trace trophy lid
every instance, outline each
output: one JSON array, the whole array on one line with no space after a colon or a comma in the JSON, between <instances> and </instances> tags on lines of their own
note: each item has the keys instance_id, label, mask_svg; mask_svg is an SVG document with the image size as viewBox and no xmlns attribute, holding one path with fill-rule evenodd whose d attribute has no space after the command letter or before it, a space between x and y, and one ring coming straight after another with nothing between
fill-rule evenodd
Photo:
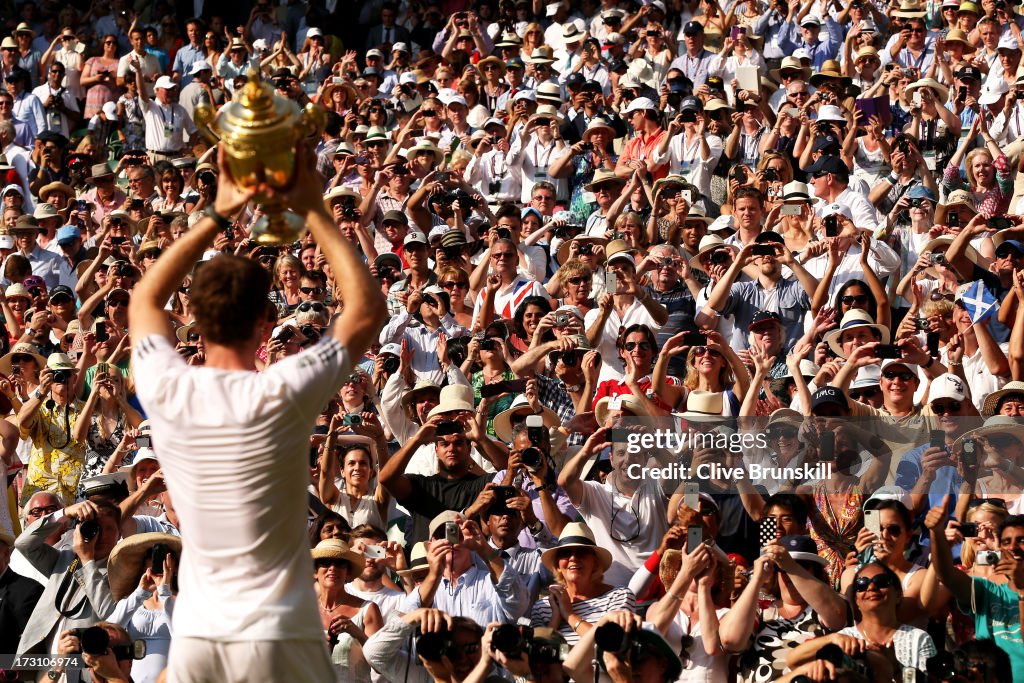
<instances>
[{"instance_id":1,"label":"trophy lid","mask_svg":"<svg viewBox=\"0 0 1024 683\"><path fill-rule=\"evenodd\" d=\"M260 79L258 72L254 69L249 69L247 82L242 88L238 98L224 106L219 117L218 126L224 133L233 128L256 129L272 128L292 120L298 115L299 107L289 99L276 95L271 87Z\"/></svg>"}]
</instances>

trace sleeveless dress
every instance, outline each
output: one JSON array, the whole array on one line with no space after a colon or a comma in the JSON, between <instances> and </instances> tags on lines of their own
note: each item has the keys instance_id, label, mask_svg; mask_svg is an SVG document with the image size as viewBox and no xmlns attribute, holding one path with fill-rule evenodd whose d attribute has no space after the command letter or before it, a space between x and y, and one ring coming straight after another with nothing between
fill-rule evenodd
<instances>
[{"instance_id":1,"label":"sleeveless dress","mask_svg":"<svg viewBox=\"0 0 1024 683\"><path fill-rule=\"evenodd\" d=\"M845 567L845 555L854 550L854 541L860 528L861 508L864 496L860 487L855 485L846 496L843 504L835 505L830 501L824 483L819 483L814 486L813 497L815 505L827 523L830 531L827 542L812 525L810 534L817 545L820 556L827 560L826 568L832 587L838 591L842 573ZM835 550L833 546L838 546L840 551Z\"/></svg>"},{"instance_id":2,"label":"sleeveless dress","mask_svg":"<svg viewBox=\"0 0 1024 683\"><path fill-rule=\"evenodd\" d=\"M331 659L335 670L337 683L370 683L371 668L363 656L361 645L350 635L346 633L341 633L337 643L331 653ZM364 628L365 613L371 603L367 600L350 620L356 625L361 629Z\"/></svg>"}]
</instances>

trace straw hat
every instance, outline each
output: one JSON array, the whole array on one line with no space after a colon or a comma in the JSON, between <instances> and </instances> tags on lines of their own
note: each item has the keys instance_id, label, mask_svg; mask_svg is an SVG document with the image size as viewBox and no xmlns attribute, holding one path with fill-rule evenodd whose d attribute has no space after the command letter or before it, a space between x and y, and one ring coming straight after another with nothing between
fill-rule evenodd
<instances>
[{"instance_id":1,"label":"straw hat","mask_svg":"<svg viewBox=\"0 0 1024 683\"><path fill-rule=\"evenodd\" d=\"M908 101L911 101L913 92L922 87L927 87L935 91L938 102L942 103L948 100L949 93L948 88L932 78L922 78L912 83L905 88L904 95Z\"/></svg>"},{"instance_id":2,"label":"straw hat","mask_svg":"<svg viewBox=\"0 0 1024 683\"><path fill-rule=\"evenodd\" d=\"M821 70L815 73L810 77L809 81L812 86L816 87L820 86L821 82L826 79L837 79L847 83L852 80L843 74L839 62L835 60L826 60L822 65Z\"/></svg>"},{"instance_id":3,"label":"straw hat","mask_svg":"<svg viewBox=\"0 0 1024 683\"><path fill-rule=\"evenodd\" d=\"M146 556L155 545L161 544L166 546L179 557L182 549L181 538L171 534L155 532L146 532L132 535L119 541L109 555L107 566L108 572L107 577L113 599L119 600L134 592L143 573Z\"/></svg>"},{"instance_id":4,"label":"straw hat","mask_svg":"<svg viewBox=\"0 0 1024 683\"><path fill-rule=\"evenodd\" d=\"M321 94L320 100L320 104L325 107L331 107L332 95L335 91L340 89L346 91L346 102L350 107L359 101L359 95L357 90L351 84L346 81L339 83L334 83L332 80L324 89Z\"/></svg>"},{"instance_id":5,"label":"straw hat","mask_svg":"<svg viewBox=\"0 0 1024 683\"><path fill-rule=\"evenodd\" d=\"M536 112L532 115L528 121L528 124L540 118L549 119L554 119L558 124L562 122L563 118L562 114L554 106L545 104L537 107Z\"/></svg>"},{"instance_id":6,"label":"straw hat","mask_svg":"<svg viewBox=\"0 0 1024 683\"><path fill-rule=\"evenodd\" d=\"M606 571L612 563L611 552L597 544L593 533L586 524L579 522L571 522L564 527L555 546L545 551L542 555L542 562L553 574L557 567L556 558L559 550L570 548L586 548L592 550L597 557L600 571Z\"/></svg>"},{"instance_id":7,"label":"straw hat","mask_svg":"<svg viewBox=\"0 0 1024 683\"><path fill-rule=\"evenodd\" d=\"M598 117L594 117L589 123L582 135L582 139L589 142L594 134L601 132L605 133L609 139L613 139L618 136L615 130L605 119Z\"/></svg>"},{"instance_id":8,"label":"straw hat","mask_svg":"<svg viewBox=\"0 0 1024 683\"><path fill-rule=\"evenodd\" d=\"M961 29L956 28L950 29L944 40L947 44L951 42L957 42L963 44L965 53L972 53L976 51L975 46L970 43L967 35Z\"/></svg>"},{"instance_id":9,"label":"straw hat","mask_svg":"<svg viewBox=\"0 0 1024 683\"><path fill-rule=\"evenodd\" d=\"M950 235L944 235L928 241L919 252L922 254L935 251L941 251L945 252L954 241L954 237ZM968 244L965 250L965 255L970 261L976 265L980 265L978 252L974 247ZM929 266L924 272L934 278L938 276L933 266Z\"/></svg>"},{"instance_id":10,"label":"straw hat","mask_svg":"<svg viewBox=\"0 0 1024 683\"><path fill-rule=\"evenodd\" d=\"M722 392L713 392L694 390L687 395L686 402L687 410L678 416L689 421L700 422L716 421L722 419L723 403L723 397Z\"/></svg>"},{"instance_id":11,"label":"straw hat","mask_svg":"<svg viewBox=\"0 0 1024 683\"><path fill-rule=\"evenodd\" d=\"M417 154L423 152L429 152L433 154L435 159L435 163L440 163L444 155L442 151L430 140L426 138L422 138L407 150L407 158L413 157Z\"/></svg>"},{"instance_id":12,"label":"straw hat","mask_svg":"<svg viewBox=\"0 0 1024 683\"><path fill-rule=\"evenodd\" d=\"M770 70L770 74L773 79L781 84L782 80L781 72L787 70L796 70L800 71L800 79L807 81L811 76L811 68L803 66L802 62L797 58L792 56L788 56L783 58L779 68Z\"/></svg>"},{"instance_id":13,"label":"straw hat","mask_svg":"<svg viewBox=\"0 0 1024 683\"><path fill-rule=\"evenodd\" d=\"M724 240L719 236L714 234L707 234L702 237L699 243L698 251L688 262L690 267L701 272L705 272L700 262L700 257L712 251L723 248L728 249L734 255L738 253L738 248L734 245L726 244Z\"/></svg>"},{"instance_id":14,"label":"straw hat","mask_svg":"<svg viewBox=\"0 0 1024 683\"><path fill-rule=\"evenodd\" d=\"M30 355L36 360L39 372L47 366L47 359L39 353L38 348L33 344L21 342L15 344L7 354L0 358L0 373L6 376L11 375L12 365L12 359L14 355ZM12 288L8 287L8 291Z\"/></svg>"},{"instance_id":15,"label":"straw hat","mask_svg":"<svg viewBox=\"0 0 1024 683\"><path fill-rule=\"evenodd\" d=\"M313 560L326 559L338 559L347 561L350 566L349 575L351 579L360 575L365 565L365 559L363 555L355 552L343 540L330 538L322 541L313 548L311 552Z\"/></svg>"},{"instance_id":16,"label":"straw hat","mask_svg":"<svg viewBox=\"0 0 1024 683\"><path fill-rule=\"evenodd\" d=\"M1003 388L988 395L985 399L981 412L982 416L987 418L995 415L1000 401L1005 397L1012 394L1020 394L1024 400L1024 381L1018 381L1014 380L1007 383Z\"/></svg>"},{"instance_id":17,"label":"straw hat","mask_svg":"<svg viewBox=\"0 0 1024 683\"><path fill-rule=\"evenodd\" d=\"M889 329L885 325L876 324L870 314L860 309L853 309L844 314L840 327L825 335L824 340L836 355L843 359L847 357L841 347L840 340L842 333L848 330L860 327L865 327L873 329L880 335L882 344L888 344L890 337Z\"/></svg>"},{"instance_id":18,"label":"straw hat","mask_svg":"<svg viewBox=\"0 0 1024 683\"><path fill-rule=\"evenodd\" d=\"M608 182L612 182L625 185L626 181L615 174L614 170L602 168L600 168L595 171L592 181L584 186L587 191L593 192L596 186L602 183Z\"/></svg>"},{"instance_id":19,"label":"straw hat","mask_svg":"<svg viewBox=\"0 0 1024 683\"><path fill-rule=\"evenodd\" d=\"M977 437L986 437L993 434L1002 434L1010 436L1024 444L1024 423L1017 418L1000 415L992 415L986 419L982 426L968 431L955 440L952 450L957 451L965 440Z\"/></svg>"},{"instance_id":20,"label":"straw hat","mask_svg":"<svg viewBox=\"0 0 1024 683\"><path fill-rule=\"evenodd\" d=\"M410 555L408 568L404 570L397 570L397 574L401 577L424 574L429 570L426 543L422 541L415 543L412 549Z\"/></svg>"},{"instance_id":21,"label":"straw hat","mask_svg":"<svg viewBox=\"0 0 1024 683\"><path fill-rule=\"evenodd\" d=\"M639 398L630 394L623 394L616 396L605 396L598 401L594 408L595 417L599 425L604 425L612 408L610 407L613 400L618 400L620 406L620 410L628 411L636 416L649 416L646 406L641 402Z\"/></svg>"},{"instance_id":22,"label":"straw hat","mask_svg":"<svg viewBox=\"0 0 1024 683\"><path fill-rule=\"evenodd\" d=\"M441 388L439 403L428 413L428 419L440 414L454 412L475 411L474 396L472 387L460 385L449 385Z\"/></svg>"},{"instance_id":23,"label":"straw hat","mask_svg":"<svg viewBox=\"0 0 1024 683\"><path fill-rule=\"evenodd\" d=\"M907 18L922 18L926 16L926 7L918 0L904 0L899 4L899 8L892 14L896 17Z\"/></svg>"},{"instance_id":24,"label":"straw hat","mask_svg":"<svg viewBox=\"0 0 1024 683\"><path fill-rule=\"evenodd\" d=\"M410 408L419 398L423 394L427 392L435 392L440 393L441 387L431 380L418 380L412 389L404 393L400 402L403 408Z\"/></svg>"},{"instance_id":25,"label":"straw hat","mask_svg":"<svg viewBox=\"0 0 1024 683\"><path fill-rule=\"evenodd\" d=\"M552 49L545 44L534 49L529 57L525 58L523 62L530 64L551 64L555 62Z\"/></svg>"},{"instance_id":26,"label":"straw hat","mask_svg":"<svg viewBox=\"0 0 1024 683\"><path fill-rule=\"evenodd\" d=\"M571 240L564 240L559 246L557 252L558 264L564 264L569 258L570 247L573 242L580 244L585 243L599 245L603 247L608 244L608 239L603 237L597 237L586 235L578 235Z\"/></svg>"},{"instance_id":27,"label":"straw hat","mask_svg":"<svg viewBox=\"0 0 1024 683\"><path fill-rule=\"evenodd\" d=\"M514 400L510 407L495 416L492 424L494 431L498 438L507 443L511 443L513 428L511 421L512 416L518 413L534 414L525 395L520 393ZM551 409L544 406L541 413L546 428L558 428L561 423L556 413Z\"/></svg>"}]
</instances>

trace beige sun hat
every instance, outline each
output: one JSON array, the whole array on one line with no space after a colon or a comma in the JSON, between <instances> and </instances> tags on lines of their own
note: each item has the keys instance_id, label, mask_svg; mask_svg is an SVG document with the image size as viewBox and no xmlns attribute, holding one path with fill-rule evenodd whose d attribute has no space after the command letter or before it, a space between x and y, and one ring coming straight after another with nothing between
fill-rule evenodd
<instances>
[{"instance_id":1,"label":"beige sun hat","mask_svg":"<svg viewBox=\"0 0 1024 683\"><path fill-rule=\"evenodd\" d=\"M167 546L171 551L180 556L182 548L181 538L171 534L155 532L149 532L131 535L119 541L110 554L107 563L107 578L112 596L116 600L120 600L134 592L144 571L143 567L145 563L147 555L153 547L159 544Z\"/></svg>"}]
</instances>

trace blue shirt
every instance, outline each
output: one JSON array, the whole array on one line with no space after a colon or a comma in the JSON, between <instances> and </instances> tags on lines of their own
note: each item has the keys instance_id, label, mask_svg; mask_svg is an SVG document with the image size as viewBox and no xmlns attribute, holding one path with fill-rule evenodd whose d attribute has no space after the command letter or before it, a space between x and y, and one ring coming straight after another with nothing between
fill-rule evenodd
<instances>
[{"instance_id":1,"label":"blue shirt","mask_svg":"<svg viewBox=\"0 0 1024 683\"><path fill-rule=\"evenodd\" d=\"M800 27L794 22L786 23L786 28L780 38L781 46L786 54L792 54L797 48L803 48L811 55L813 71L820 71L825 61L832 59L836 59L839 49L843 42L842 30L831 17L827 17L824 22L827 34L826 40L817 39L813 44L806 43L800 33Z\"/></svg>"},{"instance_id":2,"label":"blue shirt","mask_svg":"<svg viewBox=\"0 0 1024 683\"><path fill-rule=\"evenodd\" d=\"M189 84L194 78L190 74L192 65L196 62L205 59L205 55L201 48L194 47L190 44L179 49L176 54L172 71L181 74L180 86L183 87Z\"/></svg>"},{"instance_id":3,"label":"blue shirt","mask_svg":"<svg viewBox=\"0 0 1024 683\"><path fill-rule=\"evenodd\" d=\"M955 496L964 481L955 467L950 464L937 469L928 493L929 508L941 506L946 495ZM924 444L905 454L901 460L897 468L895 484L907 491L911 491L922 476L921 458L924 452L930 448L930 444Z\"/></svg>"},{"instance_id":4,"label":"blue shirt","mask_svg":"<svg viewBox=\"0 0 1024 683\"><path fill-rule=\"evenodd\" d=\"M512 623L525 614L530 605L526 586L522 578L509 561L505 562L504 570L496 583L492 581L490 570L474 555L474 563L452 583L447 577L442 578L434 595L432 607L443 611L453 616L469 617L481 625L493 622ZM419 590L413 590L404 601L398 612L407 613L422 607Z\"/></svg>"}]
</instances>

